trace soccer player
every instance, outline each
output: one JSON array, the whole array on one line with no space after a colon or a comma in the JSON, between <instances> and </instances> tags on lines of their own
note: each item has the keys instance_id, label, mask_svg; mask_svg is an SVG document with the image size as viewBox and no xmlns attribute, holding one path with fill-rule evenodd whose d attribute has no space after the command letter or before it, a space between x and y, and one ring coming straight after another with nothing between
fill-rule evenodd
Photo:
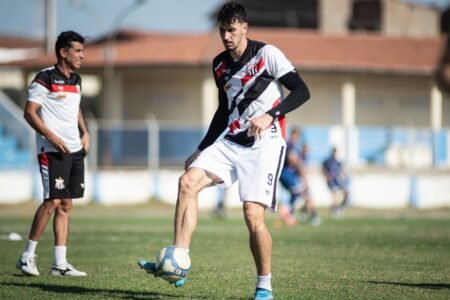
<instances>
[{"instance_id":1,"label":"soccer player","mask_svg":"<svg viewBox=\"0 0 450 300\"><path fill-rule=\"evenodd\" d=\"M51 216L54 215L53 223L54 241L54 263L49 274L59 276L86 276L86 273L75 269L67 260L66 256L70 216L72 205L72 198L81 198L84 193L84 159L89 147L89 136L80 107L81 93L81 78L75 71L80 68L84 55L84 37L73 31L65 31L58 36L55 46L57 61L56 65L43 70L38 73L30 85L28 99L25 109L24 116L27 121L36 132L36 141L39 165L43 183L44 201L36 210L27 242L24 250L16 265L19 270L26 275L39 276L35 260L35 251L39 240Z\"/></svg>"},{"instance_id":2,"label":"soccer player","mask_svg":"<svg viewBox=\"0 0 450 300\"><path fill-rule=\"evenodd\" d=\"M219 33L225 50L214 58L212 68L219 95L219 103L207 133L195 152L186 160L185 167L186 171L180 178L174 225L174 246L188 250L198 221L198 193L206 187L217 184L229 186L238 179L240 199L243 203L244 216L249 232L250 248L256 266L257 278L255 299L272 299L271 265L272 240L264 220L266 208L276 210L276 187L284 159L286 144L284 138L284 115L300 106L310 98L309 90L293 66L280 50L274 46L247 38L248 23L246 10L241 4L230 2L223 5L218 14ZM154 264L141 260L138 264L147 271L158 276ZM291 91L284 100L282 85ZM228 130L223 138L218 139L227 127Z\"/></svg>"},{"instance_id":3,"label":"soccer player","mask_svg":"<svg viewBox=\"0 0 450 300\"><path fill-rule=\"evenodd\" d=\"M332 216L337 217L341 214L342 208L346 206L348 198L347 178L343 170L342 164L338 161L337 156L337 149L333 148L329 157L324 161L322 166L322 170L326 178L327 184L332 194L332 199L331 212Z\"/></svg>"},{"instance_id":4,"label":"soccer player","mask_svg":"<svg viewBox=\"0 0 450 300\"><path fill-rule=\"evenodd\" d=\"M303 210L307 213L306 220L315 226L320 225L321 221L316 209L314 200L309 191L309 187L306 172L306 161L307 149L306 144L302 144L302 149L300 150L297 145L300 139L300 130L296 128L293 128L290 133L290 137L287 143L286 153L284 165L280 177L280 181L282 185L290 194L288 210L280 206L280 214L287 225L291 226L296 223L295 213L299 200L303 198L305 202Z\"/></svg>"}]
</instances>

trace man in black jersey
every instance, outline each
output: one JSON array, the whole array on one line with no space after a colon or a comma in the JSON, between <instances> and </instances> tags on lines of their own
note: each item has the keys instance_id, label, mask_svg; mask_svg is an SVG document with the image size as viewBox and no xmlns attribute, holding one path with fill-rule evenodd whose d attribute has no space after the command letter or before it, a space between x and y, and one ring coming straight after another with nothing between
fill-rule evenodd
<instances>
[{"instance_id":1,"label":"man in black jersey","mask_svg":"<svg viewBox=\"0 0 450 300\"><path fill-rule=\"evenodd\" d=\"M73 31L61 32L56 42L55 49L57 60L57 64L39 72L30 85L28 99L25 109L24 117L36 132L36 141L39 164L42 178L44 194L44 201L36 210L26 246L16 265L22 273L32 276L40 276L35 261L35 250L38 242L50 218L54 213L54 221L53 228L55 240L54 253L54 263L49 274L57 276L86 276L86 273L76 269L68 262L66 257L69 223L72 204L72 198L82 198L84 191L84 159L89 146L89 134L80 108L81 90L81 77L74 71L80 68L84 55L84 38L79 34Z\"/></svg>"},{"instance_id":2,"label":"man in black jersey","mask_svg":"<svg viewBox=\"0 0 450 300\"><path fill-rule=\"evenodd\" d=\"M254 299L273 299L271 281L271 262L272 240L264 221L265 208L276 209L276 187L284 159L286 143L284 138L285 130L285 122L284 115L307 101L310 97L308 89L292 65L280 50L273 46L248 39L246 35L248 27L246 9L235 1L223 5L218 15L219 31L225 50L214 58L212 67L215 80L219 93L219 104L206 135L199 145L198 150L187 159L185 165L186 172L180 177L174 228L174 245L187 252L197 223L198 193L208 186L219 184L227 187L239 179L239 192L250 237L250 248L256 265L257 279ZM153 263L140 259L139 265L148 272L158 276L158 271ZM289 90L290 94L284 100L282 84ZM186 282L184 278L174 284L178 287ZM228 128L225 138L217 138Z\"/></svg>"}]
</instances>

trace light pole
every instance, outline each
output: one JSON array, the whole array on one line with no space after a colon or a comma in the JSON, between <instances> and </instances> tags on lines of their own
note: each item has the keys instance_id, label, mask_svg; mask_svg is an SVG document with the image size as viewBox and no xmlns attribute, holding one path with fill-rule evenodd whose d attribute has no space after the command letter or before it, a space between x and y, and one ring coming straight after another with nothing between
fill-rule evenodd
<instances>
[{"instance_id":1,"label":"light pole","mask_svg":"<svg viewBox=\"0 0 450 300\"><path fill-rule=\"evenodd\" d=\"M106 45L104 51L104 58L103 99L102 118L120 118L121 107L120 96L116 93L114 88L115 86L115 57L116 59L115 47L117 35L121 24L128 15L147 1L145 0L135 0L123 9L116 17L113 22L106 41Z\"/></svg>"}]
</instances>

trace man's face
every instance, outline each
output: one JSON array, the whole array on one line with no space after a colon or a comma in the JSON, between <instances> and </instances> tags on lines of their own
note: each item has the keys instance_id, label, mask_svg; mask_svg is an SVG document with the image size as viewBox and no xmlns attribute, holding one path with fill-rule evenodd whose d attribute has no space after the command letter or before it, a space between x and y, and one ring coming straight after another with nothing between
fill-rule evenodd
<instances>
[{"instance_id":1,"label":"man's face","mask_svg":"<svg viewBox=\"0 0 450 300\"><path fill-rule=\"evenodd\" d=\"M81 66L82 61L84 57L84 45L78 42L71 42L71 47L67 49L62 49L60 50L61 56L69 66L73 69L79 69Z\"/></svg>"},{"instance_id":2,"label":"man's face","mask_svg":"<svg viewBox=\"0 0 450 300\"><path fill-rule=\"evenodd\" d=\"M244 38L247 31L248 23L242 23L235 21L234 23L228 24L223 23L219 25L219 30L222 41L226 50L231 51L236 50L241 44Z\"/></svg>"}]
</instances>

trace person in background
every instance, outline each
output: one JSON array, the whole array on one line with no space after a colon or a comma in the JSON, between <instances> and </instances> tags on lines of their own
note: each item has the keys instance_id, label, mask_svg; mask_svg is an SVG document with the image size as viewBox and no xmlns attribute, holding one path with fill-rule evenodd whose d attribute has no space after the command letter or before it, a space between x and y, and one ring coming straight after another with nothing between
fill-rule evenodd
<instances>
[{"instance_id":1,"label":"person in background","mask_svg":"<svg viewBox=\"0 0 450 300\"><path fill-rule=\"evenodd\" d=\"M53 229L55 241L54 252L54 261L50 274L57 276L86 276L86 273L75 269L67 260L66 256L69 231L69 224L73 198L82 198L84 193L84 160L89 147L89 134L80 108L81 94L81 78L75 71L80 68L84 55L84 37L73 31L65 31L58 36L55 47L57 61L56 65L43 70L38 73L30 85L28 99L25 109L24 117L36 132L36 141L39 165L42 178L44 194L44 201L36 210L27 242L24 251L15 266L24 274L34 276L40 276L35 260L35 252L38 242L48 223L50 217L54 215L53 224Z\"/></svg>"},{"instance_id":2,"label":"person in background","mask_svg":"<svg viewBox=\"0 0 450 300\"><path fill-rule=\"evenodd\" d=\"M331 212L332 216L337 217L341 214L343 208L347 205L348 197L348 179L343 169L341 162L337 158L337 149L333 147L330 156L323 162L322 169L324 175L325 175L327 184L330 190L332 195L332 199Z\"/></svg>"},{"instance_id":3,"label":"person in background","mask_svg":"<svg viewBox=\"0 0 450 300\"><path fill-rule=\"evenodd\" d=\"M310 193L307 175L306 162L308 151L308 147L306 143L302 144L301 149L298 145L301 139L301 131L297 128L293 128L290 133L290 137L287 143L286 154L283 169L280 176L280 181L282 185L290 194L288 205L287 207L281 206L279 210L282 218L288 226L296 225L297 219L295 216L297 208L301 206L301 214L306 216L300 221L306 221L315 226L320 225L321 221L318 215L314 199L313 198ZM301 203L303 199L305 203Z\"/></svg>"}]
</instances>

